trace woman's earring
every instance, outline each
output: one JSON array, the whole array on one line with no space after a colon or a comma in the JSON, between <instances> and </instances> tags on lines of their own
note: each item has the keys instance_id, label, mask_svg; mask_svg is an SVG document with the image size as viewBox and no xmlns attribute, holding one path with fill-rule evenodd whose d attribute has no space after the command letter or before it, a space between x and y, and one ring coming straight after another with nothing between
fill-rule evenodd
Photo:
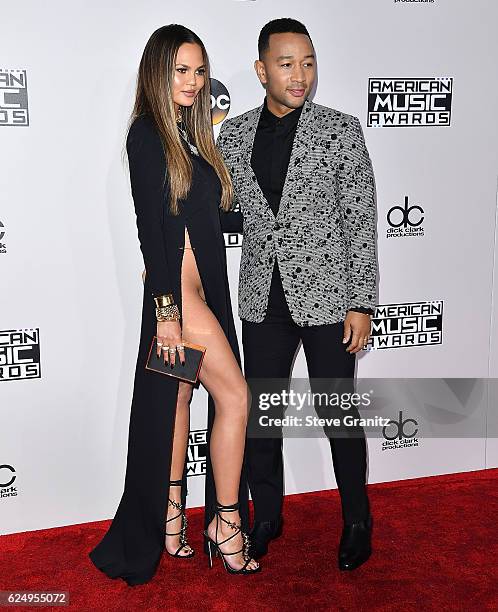
<instances>
[{"instance_id":1,"label":"woman's earring","mask_svg":"<svg viewBox=\"0 0 498 612\"><path fill-rule=\"evenodd\" d=\"M178 123L182 123L183 120L181 108L179 106L176 117L176 122Z\"/></svg>"}]
</instances>

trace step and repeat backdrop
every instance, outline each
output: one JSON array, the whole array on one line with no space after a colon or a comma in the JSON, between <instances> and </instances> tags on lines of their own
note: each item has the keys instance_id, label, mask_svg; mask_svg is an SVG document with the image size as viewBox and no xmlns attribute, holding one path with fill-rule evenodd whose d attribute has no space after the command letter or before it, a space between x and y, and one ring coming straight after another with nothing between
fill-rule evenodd
<instances>
[{"instance_id":1,"label":"step and repeat backdrop","mask_svg":"<svg viewBox=\"0 0 498 612\"><path fill-rule=\"evenodd\" d=\"M411 407L408 390L390 398L391 425L369 440L369 483L498 466L495 410L498 394L489 380L498 376L496 223L498 159L497 4L491 1L438 0L426 1L371 0L253 1L216 0L181 3L167 1L75 2L26 0L22 5L2 4L0 44L0 533L9 533L104 519L113 516L123 489L130 407L140 325L143 262L140 255L124 150L126 127L132 106L137 68L145 42L156 27L173 22L188 26L202 37L212 62L213 123L216 135L223 121L261 104L265 94L253 70L259 31L269 19L291 16L307 24L318 56L318 83L312 99L360 118L377 179L379 293L370 346L358 355L358 378L429 380L444 382L455 396L433 413L463 423L471 412L481 423L470 436L463 425L459 435L430 434ZM285 439L287 494L336 487L328 444L325 438ZM201 387L193 396L189 450L189 506L203 505L205 457L206 393ZM241 237L226 234L226 244L234 313L236 309ZM294 377L306 378L306 363L301 349L295 362ZM434 402L429 396L423 400L426 411Z\"/></svg>"}]
</instances>

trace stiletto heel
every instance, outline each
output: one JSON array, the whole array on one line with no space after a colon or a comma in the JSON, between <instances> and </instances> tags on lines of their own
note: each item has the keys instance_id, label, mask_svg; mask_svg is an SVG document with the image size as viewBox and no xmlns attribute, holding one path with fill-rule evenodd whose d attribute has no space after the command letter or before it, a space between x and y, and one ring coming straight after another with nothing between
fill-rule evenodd
<instances>
[{"instance_id":1,"label":"stiletto heel","mask_svg":"<svg viewBox=\"0 0 498 612\"><path fill-rule=\"evenodd\" d=\"M221 512L230 512L239 510L239 502L225 507L217 502L215 511L216 521L215 541L210 537L206 528L204 535L207 540L209 559L209 566L211 569L213 564L212 557L212 549L214 549L215 556L220 556L226 571L231 574L242 574L246 575L253 574L262 570L260 565L254 568L248 568L248 565L252 559L249 555L249 549L250 545L248 535L241 530L241 526L227 520L221 516ZM226 553L221 550L221 546L239 534L239 532L242 536L243 540L243 545L241 549L230 553ZM218 537L219 519L235 530L234 534L219 542ZM245 562L242 568L238 569L233 568L228 562L226 557L235 555L241 553Z\"/></svg>"},{"instance_id":2,"label":"stiletto heel","mask_svg":"<svg viewBox=\"0 0 498 612\"><path fill-rule=\"evenodd\" d=\"M178 558L190 558L194 556L195 552L188 543L186 537L187 519L185 514L183 505L180 504L168 498L168 504L175 508L179 511L179 514L166 520L166 525L170 522L181 516L181 528L180 532L174 533L168 533L166 528L165 536L173 536L178 535L180 536L179 541L180 545L175 553L171 553L166 549L166 550L170 556ZM170 481L169 486L182 486L182 480L176 480L174 481ZM184 555L179 555L180 551L186 547L191 548L191 553Z\"/></svg>"},{"instance_id":3,"label":"stiletto heel","mask_svg":"<svg viewBox=\"0 0 498 612\"><path fill-rule=\"evenodd\" d=\"M207 543L208 544L208 548L209 558L208 562L209 564L209 568L212 569L213 565L212 557L211 542L209 539Z\"/></svg>"}]
</instances>

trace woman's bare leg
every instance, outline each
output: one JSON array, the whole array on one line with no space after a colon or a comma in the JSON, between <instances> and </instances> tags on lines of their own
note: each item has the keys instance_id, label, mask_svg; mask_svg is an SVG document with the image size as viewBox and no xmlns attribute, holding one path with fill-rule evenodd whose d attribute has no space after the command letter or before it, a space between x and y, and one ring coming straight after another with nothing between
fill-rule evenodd
<instances>
[{"instance_id":1,"label":"woman's bare leg","mask_svg":"<svg viewBox=\"0 0 498 612\"><path fill-rule=\"evenodd\" d=\"M206 351L199 377L202 383L213 398L215 405L215 418L211 434L210 453L216 489L217 500L220 504L227 505L238 501L240 478L244 451L248 411L248 392L247 385L228 341L218 321L205 302L205 298L193 253L190 249L185 249L182 268L182 340L206 346ZM227 553L242 549L242 536L240 533L221 547ZM219 520L218 527L218 541L222 541L234 534L234 529ZM242 553L227 558L233 569L240 569L245 563ZM238 512L220 513L227 520L240 525L240 517ZM216 516L208 527L209 535L215 540ZM248 567L253 568L259 565L252 559ZM187 230L184 244L189 245Z\"/></svg>"},{"instance_id":2,"label":"woman's bare leg","mask_svg":"<svg viewBox=\"0 0 498 612\"><path fill-rule=\"evenodd\" d=\"M188 441L189 421L189 404L192 394L193 387L188 383L180 381L176 408L170 480L182 480L183 476ZM172 555L177 551L180 545L180 535L166 536L166 548ZM175 534L181 531L181 515L177 518L167 523L167 532ZM172 486L169 490L169 499L179 504L181 503L181 487L177 486ZM178 509L168 503L167 514L167 520L179 514ZM189 555L192 551L191 547L188 545L182 548L178 554L181 556Z\"/></svg>"}]
</instances>

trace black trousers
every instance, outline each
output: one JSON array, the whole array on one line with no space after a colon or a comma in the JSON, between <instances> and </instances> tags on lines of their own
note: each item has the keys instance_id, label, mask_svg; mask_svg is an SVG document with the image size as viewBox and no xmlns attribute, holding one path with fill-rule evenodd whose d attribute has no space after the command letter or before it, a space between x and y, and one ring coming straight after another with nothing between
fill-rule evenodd
<instances>
[{"instance_id":1,"label":"black trousers","mask_svg":"<svg viewBox=\"0 0 498 612\"><path fill-rule=\"evenodd\" d=\"M347 345L342 343L344 322L324 325L303 327L293 321L285 299L277 264L275 261L267 312L264 321L259 324L242 320L242 334L245 376L247 380L268 378L289 379L297 348L302 340L313 392L313 379L341 379L343 391L345 382L352 391L356 356L345 351ZM246 446L246 453L249 483L255 511L255 521L277 520L281 513L284 489L283 472L282 438L268 438L254 437L249 431ZM330 442L335 475L341 499L342 515L346 524L366 519L369 513L369 505L366 489L366 443L363 428L354 427L351 437L339 437L324 430ZM360 416L355 407L347 412L353 416ZM314 407L320 417L322 409Z\"/></svg>"}]
</instances>

